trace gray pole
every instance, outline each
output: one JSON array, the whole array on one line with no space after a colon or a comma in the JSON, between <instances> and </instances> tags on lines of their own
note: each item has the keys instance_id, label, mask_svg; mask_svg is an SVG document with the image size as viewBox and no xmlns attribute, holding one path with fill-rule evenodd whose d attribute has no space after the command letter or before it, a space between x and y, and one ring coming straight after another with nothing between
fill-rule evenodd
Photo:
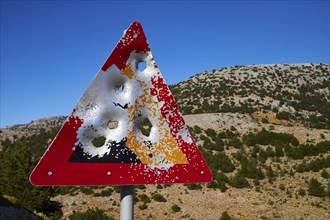
<instances>
[{"instance_id":1,"label":"gray pole","mask_svg":"<svg viewBox=\"0 0 330 220\"><path fill-rule=\"evenodd\" d=\"M134 185L129 185L127 186L121 186L121 193L120 212L120 220L134 220Z\"/></svg>"}]
</instances>

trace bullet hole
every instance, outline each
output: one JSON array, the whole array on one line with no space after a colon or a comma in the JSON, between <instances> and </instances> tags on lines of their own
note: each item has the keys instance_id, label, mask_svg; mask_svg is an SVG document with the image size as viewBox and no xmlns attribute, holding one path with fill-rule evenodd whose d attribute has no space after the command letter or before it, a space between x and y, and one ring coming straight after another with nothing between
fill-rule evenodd
<instances>
[{"instance_id":1,"label":"bullet hole","mask_svg":"<svg viewBox=\"0 0 330 220\"><path fill-rule=\"evenodd\" d=\"M140 125L140 129L142 134L148 137L149 137L152 126L152 125L149 119L148 118L144 118Z\"/></svg>"},{"instance_id":2,"label":"bullet hole","mask_svg":"<svg viewBox=\"0 0 330 220\"><path fill-rule=\"evenodd\" d=\"M106 138L103 136L99 136L101 137L97 137L92 140L92 145L93 143L94 147L101 147L105 144Z\"/></svg>"}]
</instances>

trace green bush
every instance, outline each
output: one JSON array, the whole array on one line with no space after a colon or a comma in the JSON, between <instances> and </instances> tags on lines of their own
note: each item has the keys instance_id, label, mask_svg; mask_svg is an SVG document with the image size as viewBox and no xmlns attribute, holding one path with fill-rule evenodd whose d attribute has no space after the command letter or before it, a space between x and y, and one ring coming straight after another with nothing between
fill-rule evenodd
<instances>
[{"instance_id":1,"label":"green bush","mask_svg":"<svg viewBox=\"0 0 330 220\"><path fill-rule=\"evenodd\" d=\"M228 189L225 183L223 182L219 182L219 185L218 183L220 191L223 192L224 192Z\"/></svg>"},{"instance_id":2,"label":"green bush","mask_svg":"<svg viewBox=\"0 0 330 220\"><path fill-rule=\"evenodd\" d=\"M140 194L142 195L139 195L140 200L144 202L142 203L145 203L146 204L151 202L150 198L145 194Z\"/></svg>"},{"instance_id":3,"label":"green bush","mask_svg":"<svg viewBox=\"0 0 330 220\"><path fill-rule=\"evenodd\" d=\"M240 172L238 172L234 177L230 178L229 185L236 188L242 188L249 187L250 185L243 174Z\"/></svg>"},{"instance_id":4,"label":"green bush","mask_svg":"<svg viewBox=\"0 0 330 220\"><path fill-rule=\"evenodd\" d=\"M282 112L279 112L276 114L276 118L280 120L289 120L293 118L294 118L291 114L291 113L284 111L280 111Z\"/></svg>"},{"instance_id":5,"label":"green bush","mask_svg":"<svg viewBox=\"0 0 330 220\"><path fill-rule=\"evenodd\" d=\"M308 186L308 191L309 195L315 196L318 197L323 197L327 194L326 193L323 186L322 185L317 179L313 178L309 181Z\"/></svg>"},{"instance_id":6,"label":"green bush","mask_svg":"<svg viewBox=\"0 0 330 220\"><path fill-rule=\"evenodd\" d=\"M268 166L266 169L266 174L268 178L274 178L275 176L274 172L271 166Z\"/></svg>"},{"instance_id":7,"label":"green bush","mask_svg":"<svg viewBox=\"0 0 330 220\"><path fill-rule=\"evenodd\" d=\"M231 220L232 219L227 212L226 210L224 213L223 211L221 218L220 216L220 220Z\"/></svg>"},{"instance_id":8,"label":"green bush","mask_svg":"<svg viewBox=\"0 0 330 220\"><path fill-rule=\"evenodd\" d=\"M275 149L275 156L278 157L283 157L284 155L283 148L280 146L276 146Z\"/></svg>"},{"instance_id":9,"label":"green bush","mask_svg":"<svg viewBox=\"0 0 330 220\"><path fill-rule=\"evenodd\" d=\"M330 177L329 173L324 169L323 169L321 173L321 177L325 179L329 179Z\"/></svg>"},{"instance_id":10,"label":"green bush","mask_svg":"<svg viewBox=\"0 0 330 220\"><path fill-rule=\"evenodd\" d=\"M263 130L257 133L249 133L244 135L242 139L245 144L249 146L253 146L258 144L261 145L265 145L282 146L287 144L291 144L293 146L298 146L299 142L297 138L295 138L292 134L282 133L278 133L267 131L265 129L261 129Z\"/></svg>"},{"instance_id":11,"label":"green bush","mask_svg":"<svg viewBox=\"0 0 330 220\"><path fill-rule=\"evenodd\" d=\"M301 173L302 172L308 172L310 171L317 172L324 168L329 168L330 166L330 155L328 155L328 156L324 158L325 157L317 158L312 160L308 163L304 160L302 163L297 165L295 169L296 169L296 171Z\"/></svg>"},{"instance_id":12,"label":"green bush","mask_svg":"<svg viewBox=\"0 0 330 220\"><path fill-rule=\"evenodd\" d=\"M134 187L137 189L144 190L142 189L146 189L146 186L144 185L135 185ZM118 187L114 187L114 188L117 193L121 193L120 192L120 188ZM116 189L118 189L118 192L117 191Z\"/></svg>"},{"instance_id":13,"label":"green bush","mask_svg":"<svg viewBox=\"0 0 330 220\"><path fill-rule=\"evenodd\" d=\"M68 186L61 186L59 187L54 187L56 195L57 194L64 195L68 194L73 193L76 191L77 191L78 187Z\"/></svg>"},{"instance_id":14,"label":"green bush","mask_svg":"<svg viewBox=\"0 0 330 220\"><path fill-rule=\"evenodd\" d=\"M152 199L153 199L158 202L166 202L167 201L161 194L155 193L152 195Z\"/></svg>"},{"instance_id":15,"label":"green bush","mask_svg":"<svg viewBox=\"0 0 330 220\"><path fill-rule=\"evenodd\" d=\"M202 189L202 185L200 184L193 183L191 184L184 184L184 186L185 186L190 190L195 190Z\"/></svg>"},{"instance_id":16,"label":"green bush","mask_svg":"<svg viewBox=\"0 0 330 220\"><path fill-rule=\"evenodd\" d=\"M217 182L213 180L214 181L212 181L208 183L207 184L208 189L209 188L213 188L214 189L218 187L218 183Z\"/></svg>"},{"instance_id":17,"label":"green bush","mask_svg":"<svg viewBox=\"0 0 330 220\"><path fill-rule=\"evenodd\" d=\"M220 172L221 173L217 173L215 177L213 178L215 178L217 182L224 182L229 183L229 179L224 173Z\"/></svg>"},{"instance_id":18,"label":"green bush","mask_svg":"<svg viewBox=\"0 0 330 220\"><path fill-rule=\"evenodd\" d=\"M171 205L171 208L173 212L178 212L182 209L176 204L175 203L172 207Z\"/></svg>"},{"instance_id":19,"label":"green bush","mask_svg":"<svg viewBox=\"0 0 330 220\"><path fill-rule=\"evenodd\" d=\"M148 208L147 204L145 203L142 204L137 207L141 210L144 210Z\"/></svg>"},{"instance_id":20,"label":"green bush","mask_svg":"<svg viewBox=\"0 0 330 220\"><path fill-rule=\"evenodd\" d=\"M241 148L243 147L243 143L241 141L238 137L232 137L234 138L230 138L227 143L228 143L228 146L236 148Z\"/></svg>"},{"instance_id":21,"label":"green bush","mask_svg":"<svg viewBox=\"0 0 330 220\"><path fill-rule=\"evenodd\" d=\"M80 191L85 194L88 195L90 195L94 193L93 189L90 187L81 186L80 188L79 186Z\"/></svg>"},{"instance_id":22,"label":"green bush","mask_svg":"<svg viewBox=\"0 0 330 220\"><path fill-rule=\"evenodd\" d=\"M110 189L105 189L100 192L100 196L105 197L110 197L112 195L113 191L113 189L109 188Z\"/></svg>"},{"instance_id":23,"label":"green bush","mask_svg":"<svg viewBox=\"0 0 330 220\"><path fill-rule=\"evenodd\" d=\"M299 149L304 156L316 156L323 153L330 152L330 141L323 141L321 142L320 142L315 145L308 144L306 145L301 145L300 144Z\"/></svg>"},{"instance_id":24,"label":"green bush","mask_svg":"<svg viewBox=\"0 0 330 220\"><path fill-rule=\"evenodd\" d=\"M215 130L210 128L209 128L205 130L205 133L213 140L215 140L217 134Z\"/></svg>"},{"instance_id":25,"label":"green bush","mask_svg":"<svg viewBox=\"0 0 330 220\"><path fill-rule=\"evenodd\" d=\"M89 208L87 211L83 212L76 212L74 211L72 215L69 216L69 219L72 220L114 220L114 218L112 217L107 216L103 210L96 208L97 209L92 208L94 209Z\"/></svg>"},{"instance_id":26,"label":"green bush","mask_svg":"<svg viewBox=\"0 0 330 220\"><path fill-rule=\"evenodd\" d=\"M219 152L224 151L224 144L222 140L220 139L219 141L218 139L216 143L211 142L207 142L205 141L203 145L204 148L210 150L218 151Z\"/></svg>"},{"instance_id":27,"label":"green bush","mask_svg":"<svg viewBox=\"0 0 330 220\"><path fill-rule=\"evenodd\" d=\"M226 173L231 172L235 170L235 167L228 156L224 153L222 152L213 154L212 152L208 152L204 150L201 147L201 151L210 168L214 173L213 172L214 176L219 169L223 172Z\"/></svg>"},{"instance_id":28,"label":"green bush","mask_svg":"<svg viewBox=\"0 0 330 220\"><path fill-rule=\"evenodd\" d=\"M200 134L202 131L202 130L199 126L195 125L194 128L194 130L196 134Z\"/></svg>"}]
</instances>

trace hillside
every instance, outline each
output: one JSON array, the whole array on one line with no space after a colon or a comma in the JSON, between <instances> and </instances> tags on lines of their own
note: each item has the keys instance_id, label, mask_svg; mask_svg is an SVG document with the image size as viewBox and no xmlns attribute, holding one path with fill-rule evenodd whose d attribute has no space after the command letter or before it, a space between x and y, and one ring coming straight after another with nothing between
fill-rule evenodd
<instances>
[{"instance_id":1,"label":"hillside","mask_svg":"<svg viewBox=\"0 0 330 220\"><path fill-rule=\"evenodd\" d=\"M137 219L218 219L226 213L234 219L330 219L330 213L330 91L330 66L322 64L300 64L290 65L273 65L240 66L215 70L196 75L185 81L170 87L181 110L190 131L196 140L214 176L214 180L207 184L201 184L136 186L136 196L135 215ZM30 210L44 213L54 219L59 219L63 214L66 218L76 212L101 213L119 219L119 187L50 187L34 188L29 183L27 177L65 119L65 117L53 117L33 121L25 125L17 125L0 129L0 142L3 148L0 152L0 193L6 197L15 198L23 205Z\"/></svg>"},{"instance_id":2,"label":"hillside","mask_svg":"<svg viewBox=\"0 0 330 220\"><path fill-rule=\"evenodd\" d=\"M235 112L251 114L255 119L276 124L287 124L302 123L306 126L318 128L330 128L330 73L330 66L323 64L276 64L273 65L237 66L229 68L224 68L198 74L185 81L170 87L172 92L177 99L178 104L183 114L209 113L220 112ZM287 122L278 121L283 119Z\"/></svg>"}]
</instances>

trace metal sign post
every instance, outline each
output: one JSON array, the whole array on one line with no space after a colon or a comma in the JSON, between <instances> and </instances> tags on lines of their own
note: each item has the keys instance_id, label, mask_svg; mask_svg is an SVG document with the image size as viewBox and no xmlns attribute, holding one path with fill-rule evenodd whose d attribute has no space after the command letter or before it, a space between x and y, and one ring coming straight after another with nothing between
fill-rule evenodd
<instances>
[{"instance_id":1,"label":"metal sign post","mask_svg":"<svg viewBox=\"0 0 330 220\"><path fill-rule=\"evenodd\" d=\"M125 186L121 186L121 192L120 211L120 220L133 220L134 218L134 185L129 185Z\"/></svg>"}]
</instances>

